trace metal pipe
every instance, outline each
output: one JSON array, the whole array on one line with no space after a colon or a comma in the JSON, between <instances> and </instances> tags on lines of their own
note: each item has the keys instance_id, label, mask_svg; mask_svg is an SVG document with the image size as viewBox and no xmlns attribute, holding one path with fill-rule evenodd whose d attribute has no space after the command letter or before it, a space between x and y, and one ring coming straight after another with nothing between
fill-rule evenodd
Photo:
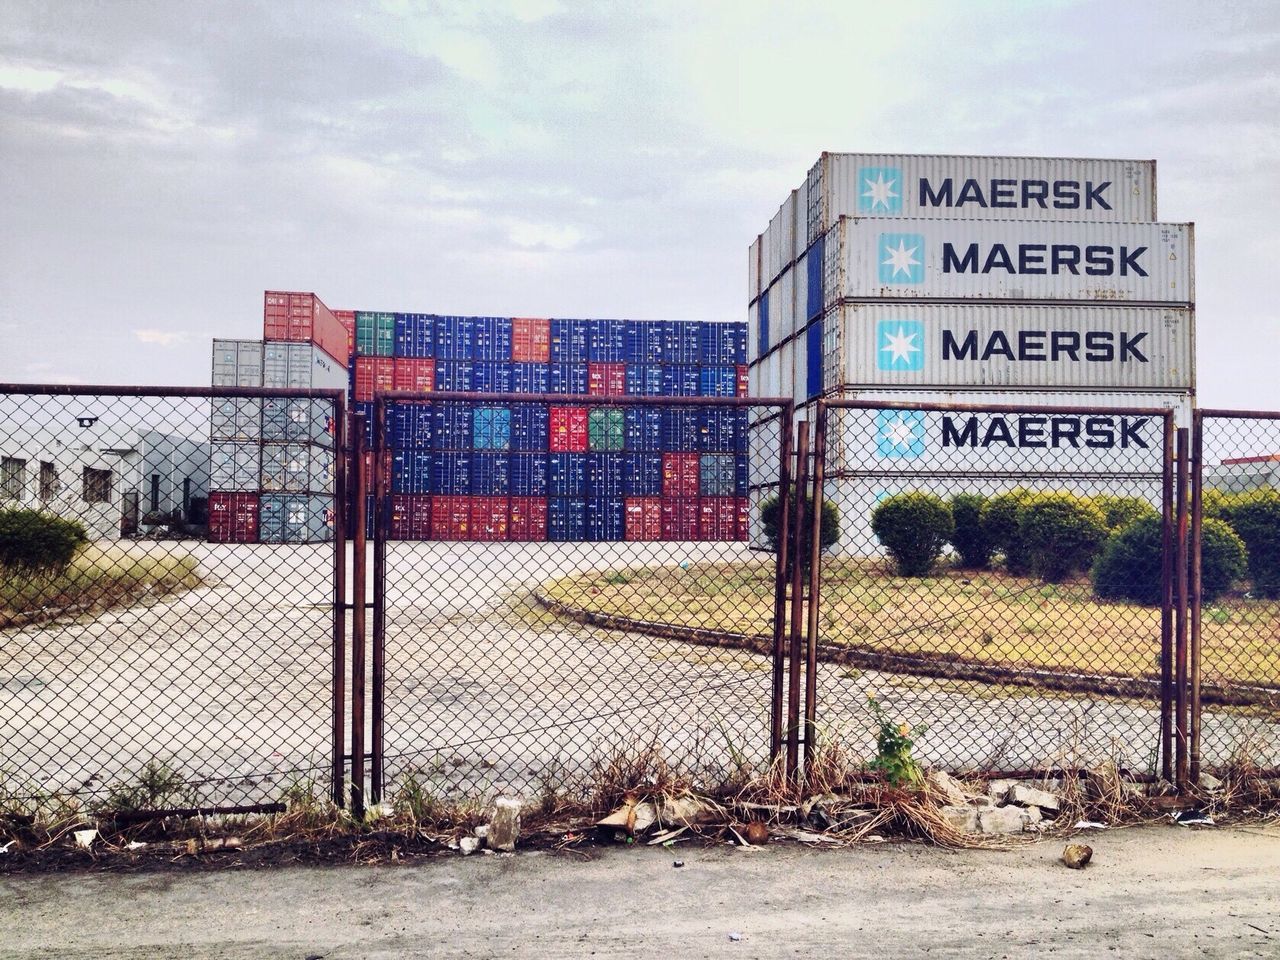
<instances>
[{"instance_id":1,"label":"metal pipe","mask_svg":"<svg viewBox=\"0 0 1280 960\"><path fill-rule=\"evenodd\" d=\"M344 805L345 714L346 620L346 495L346 459L349 453L347 446L346 413L343 401L339 400L335 402L335 470L334 493L335 504L332 618L332 661L331 800L339 808Z\"/></svg>"},{"instance_id":2,"label":"metal pipe","mask_svg":"<svg viewBox=\"0 0 1280 960\"><path fill-rule=\"evenodd\" d=\"M365 740L365 717L366 625L365 621L366 599L366 508L367 480L364 460L365 446L365 416L357 415L352 418L353 438L353 469L356 474L353 514L352 615L351 764L351 811L356 820L362 819L364 812L365 768L364 744Z\"/></svg>"},{"instance_id":3,"label":"metal pipe","mask_svg":"<svg viewBox=\"0 0 1280 960\"><path fill-rule=\"evenodd\" d=\"M781 425L777 531L775 561L775 600L774 604L770 758L772 762L776 760L782 748L784 695L784 665L786 653L787 619L787 594L790 523L791 479L790 463L793 453L793 426L789 417Z\"/></svg>"},{"instance_id":4,"label":"metal pipe","mask_svg":"<svg viewBox=\"0 0 1280 960\"><path fill-rule=\"evenodd\" d=\"M0 387L0 394L20 394L54 396L180 397L195 398L289 398L328 399L339 402L345 402L346 391L338 389L239 387L153 387L128 385L40 384L2 383Z\"/></svg>"},{"instance_id":5,"label":"metal pipe","mask_svg":"<svg viewBox=\"0 0 1280 960\"><path fill-rule=\"evenodd\" d=\"M1176 486L1177 516L1175 554L1175 691L1176 713L1175 740L1175 774L1177 787L1182 791L1188 784L1188 670L1187 625L1188 577L1187 548L1188 518L1187 511L1189 441L1187 428L1178 428L1177 433L1177 467Z\"/></svg>"},{"instance_id":6,"label":"metal pipe","mask_svg":"<svg viewBox=\"0 0 1280 960\"><path fill-rule=\"evenodd\" d=\"M801 675L801 662L803 631L803 571L802 554L806 489L808 478L808 449L809 425L807 419L797 424L796 479L792 510L792 532L788 563L790 572L790 635L788 655L788 682L786 779L789 784L796 784L799 758Z\"/></svg>"},{"instance_id":7,"label":"metal pipe","mask_svg":"<svg viewBox=\"0 0 1280 960\"><path fill-rule=\"evenodd\" d=\"M831 409L882 409L949 412L1030 413L1061 414L1103 414L1110 413L1148 416L1154 418L1163 418L1171 414L1167 408L1108 407L1089 405L1048 405L972 404L941 402L870 400L833 398L824 401Z\"/></svg>"},{"instance_id":8,"label":"metal pipe","mask_svg":"<svg viewBox=\"0 0 1280 960\"><path fill-rule=\"evenodd\" d=\"M1161 717L1160 721L1161 769L1165 780L1173 782L1173 644L1174 498L1173 466L1175 434L1172 418L1167 417L1164 426L1164 450L1162 474L1162 546L1160 687Z\"/></svg>"},{"instance_id":9,"label":"metal pipe","mask_svg":"<svg viewBox=\"0 0 1280 960\"><path fill-rule=\"evenodd\" d=\"M372 686L370 789L371 803L381 803L383 792L383 763L385 680L385 600L386 544L390 519L388 514L389 480L385 464L387 445L386 400L378 396L375 402L373 473L374 502Z\"/></svg>"},{"instance_id":10,"label":"metal pipe","mask_svg":"<svg viewBox=\"0 0 1280 960\"><path fill-rule=\"evenodd\" d=\"M498 393L434 392L426 395L411 391L384 391L375 395L389 401L397 402L416 401L422 403L436 403L455 402L471 404L523 404L534 403L573 406L588 406L733 407L774 406L794 410L794 401L788 398L724 397L686 397L576 394Z\"/></svg>"},{"instance_id":11,"label":"metal pipe","mask_svg":"<svg viewBox=\"0 0 1280 960\"><path fill-rule=\"evenodd\" d=\"M817 743L817 700L818 642L820 625L821 535L823 518L825 466L828 412L825 402L820 400L816 408L812 513L809 544L808 613L806 636L804 721L804 767L806 775L812 764Z\"/></svg>"},{"instance_id":12,"label":"metal pipe","mask_svg":"<svg viewBox=\"0 0 1280 960\"><path fill-rule=\"evenodd\" d=\"M1230 419L1247 419L1280 420L1280 411L1273 410L1265 411L1217 409L1213 408L1203 408L1197 411L1199 418Z\"/></svg>"},{"instance_id":13,"label":"metal pipe","mask_svg":"<svg viewBox=\"0 0 1280 960\"><path fill-rule=\"evenodd\" d=\"M1202 503L1203 481L1202 461L1203 451L1203 422L1200 412L1194 412L1192 422L1191 450L1190 557L1190 644L1189 691L1190 697L1189 756L1189 775L1192 783L1199 783L1201 768L1201 630L1202 598L1202 528L1203 524Z\"/></svg>"}]
</instances>

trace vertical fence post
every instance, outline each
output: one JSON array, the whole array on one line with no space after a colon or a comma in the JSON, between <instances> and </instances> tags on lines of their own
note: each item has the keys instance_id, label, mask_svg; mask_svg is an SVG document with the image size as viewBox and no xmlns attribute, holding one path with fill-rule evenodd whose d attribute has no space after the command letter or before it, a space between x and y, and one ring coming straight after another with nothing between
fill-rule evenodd
<instances>
[{"instance_id":1,"label":"vertical fence post","mask_svg":"<svg viewBox=\"0 0 1280 960\"><path fill-rule=\"evenodd\" d=\"M808 616L806 636L804 721L804 770L809 771L817 743L816 723L817 707L817 648L820 624L820 594L823 514L828 410L824 401L819 400L816 410L815 433L813 444L814 456L812 523L810 529L808 592Z\"/></svg>"},{"instance_id":2,"label":"vertical fence post","mask_svg":"<svg viewBox=\"0 0 1280 960\"><path fill-rule=\"evenodd\" d=\"M801 654L803 634L803 560L802 556L806 486L808 478L808 449L809 425L807 420L797 424L796 465L796 477L788 561L790 573L790 636L788 656L788 692L786 732L787 752L785 771L788 783L796 783L799 763Z\"/></svg>"},{"instance_id":3,"label":"vertical fence post","mask_svg":"<svg viewBox=\"0 0 1280 960\"><path fill-rule=\"evenodd\" d=\"M1160 730L1161 776L1168 782L1173 782L1173 626L1174 530L1175 518L1173 473L1174 453L1174 426L1171 414L1167 415L1164 424L1164 450L1162 480L1162 547L1160 685L1161 715Z\"/></svg>"},{"instance_id":4,"label":"vertical fence post","mask_svg":"<svg viewBox=\"0 0 1280 960\"><path fill-rule=\"evenodd\" d=\"M366 607L366 507L367 479L365 465L365 416L357 415L352 418L353 442L353 469L355 474L353 515L352 612L351 755L351 810L354 817L361 819L364 813L365 769L364 745L365 737L364 717L366 637L365 611Z\"/></svg>"},{"instance_id":5,"label":"vertical fence post","mask_svg":"<svg viewBox=\"0 0 1280 960\"><path fill-rule=\"evenodd\" d=\"M1203 421L1199 410L1193 412L1190 461L1191 475L1190 532L1190 671L1189 679L1190 711L1189 746L1189 775L1192 783L1199 783L1201 760L1200 742L1201 736L1201 659L1202 549L1203 433Z\"/></svg>"},{"instance_id":6,"label":"vertical fence post","mask_svg":"<svg viewBox=\"0 0 1280 960\"><path fill-rule=\"evenodd\" d=\"M1176 495L1177 509L1175 556L1175 668L1176 672L1175 689L1176 716L1175 775L1178 788L1184 790L1188 780L1188 674L1187 623L1188 577L1187 550L1188 536L1188 473L1189 441L1187 428L1178 428L1176 437L1177 455Z\"/></svg>"},{"instance_id":7,"label":"vertical fence post","mask_svg":"<svg viewBox=\"0 0 1280 960\"><path fill-rule=\"evenodd\" d=\"M333 400L335 465L334 496L335 518L334 526L332 662L331 799L335 806L341 807L344 803L345 755L345 739L346 581L346 526L349 520L347 505L346 461L350 455L346 425L346 411L341 400Z\"/></svg>"},{"instance_id":8,"label":"vertical fence post","mask_svg":"<svg viewBox=\"0 0 1280 960\"><path fill-rule=\"evenodd\" d=\"M380 803L383 795L383 743L385 668L385 596L386 544L389 521L389 479L386 464L388 446L386 433L387 409L386 399L378 396L375 405L373 476L374 499L372 683L370 781L371 803Z\"/></svg>"},{"instance_id":9,"label":"vertical fence post","mask_svg":"<svg viewBox=\"0 0 1280 960\"><path fill-rule=\"evenodd\" d=\"M771 719L770 761L775 761L782 750L784 695L784 664L786 652L787 622L787 606L786 599L788 576L791 488L790 462L793 452L793 410L789 405L781 414L780 425L781 435L779 457L777 532L775 562L775 585Z\"/></svg>"}]
</instances>

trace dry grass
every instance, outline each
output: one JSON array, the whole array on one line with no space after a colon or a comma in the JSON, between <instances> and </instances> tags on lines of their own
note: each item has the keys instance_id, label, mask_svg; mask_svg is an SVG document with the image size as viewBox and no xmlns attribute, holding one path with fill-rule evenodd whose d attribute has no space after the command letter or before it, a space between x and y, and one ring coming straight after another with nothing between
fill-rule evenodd
<instances>
[{"instance_id":1,"label":"dry grass","mask_svg":"<svg viewBox=\"0 0 1280 960\"><path fill-rule=\"evenodd\" d=\"M1150 607L1097 601L1086 578L1055 586L994 571L947 570L927 578L894 577L879 560L829 560L824 568L822 641L876 651L959 658L984 663L1142 677L1158 676L1161 611ZM553 600L587 610L648 621L763 636L771 631L774 583L772 561L646 568L566 577L548 583L544 592ZM1204 683L1280 684L1280 602L1253 600L1235 596L1205 610L1202 627Z\"/></svg>"}]
</instances>

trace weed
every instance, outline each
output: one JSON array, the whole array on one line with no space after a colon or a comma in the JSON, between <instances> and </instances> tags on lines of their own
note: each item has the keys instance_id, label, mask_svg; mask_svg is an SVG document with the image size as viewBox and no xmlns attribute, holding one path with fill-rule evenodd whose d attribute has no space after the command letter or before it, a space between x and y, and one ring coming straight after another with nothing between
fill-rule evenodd
<instances>
[{"instance_id":1,"label":"weed","mask_svg":"<svg viewBox=\"0 0 1280 960\"><path fill-rule=\"evenodd\" d=\"M892 787L919 787L922 782L922 773L913 756L915 740L927 730L923 724L913 728L909 724L896 722L890 718L873 694L867 694L868 704L878 728L877 739L877 753L868 765L872 769L881 772Z\"/></svg>"},{"instance_id":2,"label":"weed","mask_svg":"<svg viewBox=\"0 0 1280 960\"><path fill-rule=\"evenodd\" d=\"M106 798L97 807L102 813L115 813L197 806L198 793L181 774L160 761L152 760L146 763L134 781L110 787Z\"/></svg>"}]
</instances>

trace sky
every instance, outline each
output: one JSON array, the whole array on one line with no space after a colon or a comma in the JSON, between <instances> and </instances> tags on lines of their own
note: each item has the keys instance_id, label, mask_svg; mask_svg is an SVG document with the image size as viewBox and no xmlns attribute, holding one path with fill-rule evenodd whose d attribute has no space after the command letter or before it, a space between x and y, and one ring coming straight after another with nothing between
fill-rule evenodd
<instances>
[{"instance_id":1,"label":"sky","mask_svg":"<svg viewBox=\"0 0 1280 960\"><path fill-rule=\"evenodd\" d=\"M208 384L211 337L260 337L264 289L315 290L330 307L467 314L746 320L747 248L823 150L1156 158L1160 219L1196 222L1198 388L1202 405L1280 408L1280 306L1275 295L1280 239L1280 5L1269 2L869 2L813 3L508 0L177 4L167 0L4 0L0 23L0 382Z\"/></svg>"}]
</instances>

